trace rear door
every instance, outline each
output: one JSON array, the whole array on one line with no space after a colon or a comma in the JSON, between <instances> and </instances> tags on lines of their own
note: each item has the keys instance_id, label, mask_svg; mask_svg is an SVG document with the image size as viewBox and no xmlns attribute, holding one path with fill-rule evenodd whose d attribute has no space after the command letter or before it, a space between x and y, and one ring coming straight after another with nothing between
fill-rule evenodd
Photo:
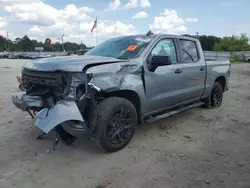
<instances>
[{"instance_id":1,"label":"rear door","mask_svg":"<svg viewBox=\"0 0 250 188\"><path fill-rule=\"evenodd\" d=\"M180 51L182 68L182 73L184 78L183 80L183 84L185 84L185 88L183 100L192 100L199 99L204 91L205 87L206 71L206 66L204 58L202 54L200 43L196 40L187 39L181 38L179 38L178 41Z\"/></svg>"}]
</instances>

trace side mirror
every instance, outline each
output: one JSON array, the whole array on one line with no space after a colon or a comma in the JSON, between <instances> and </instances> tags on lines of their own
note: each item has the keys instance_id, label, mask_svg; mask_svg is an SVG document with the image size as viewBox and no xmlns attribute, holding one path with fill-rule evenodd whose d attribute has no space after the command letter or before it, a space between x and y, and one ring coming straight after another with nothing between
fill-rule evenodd
<instances>
[{"instance_id":1,"label":"side mirror","mask_svg":"<svg viewBox=\"0 0 250 188\"><path fill-rule=\"evenodd\" d=\"M156 55L158 56L154 55L151 60L151 65L154 66L158 67L159 66L171 65L172 64L171 59L169 56L164 56Z\"/></svg>"}]
</instances>

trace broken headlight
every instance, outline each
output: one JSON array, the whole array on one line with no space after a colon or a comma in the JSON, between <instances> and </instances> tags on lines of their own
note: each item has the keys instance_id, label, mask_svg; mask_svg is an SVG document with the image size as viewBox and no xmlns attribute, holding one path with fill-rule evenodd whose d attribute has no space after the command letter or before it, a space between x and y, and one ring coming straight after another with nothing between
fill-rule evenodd
<instances>
[{"instance_id":1,"label":"broken headlight","mask_svg":"<svg viewBox=\"0 0 250 188\"><path fill-rule=\"evenodd\" d=\"M88 84L92 77L92 74L88 74L81 72L77 72L79 73L74 73L70 74L70 77L69 77L67 86L64 93L65 93L65 99L67 100L71 100L78 101L81 97L82 95L86 93L88 88Z\"/></svg>"}]
</instances>

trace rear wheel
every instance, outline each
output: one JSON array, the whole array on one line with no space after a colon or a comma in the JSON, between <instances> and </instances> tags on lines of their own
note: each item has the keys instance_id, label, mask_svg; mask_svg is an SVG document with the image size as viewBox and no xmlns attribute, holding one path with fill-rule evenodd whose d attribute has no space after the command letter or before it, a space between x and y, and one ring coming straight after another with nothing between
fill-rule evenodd
<instances>
[{"instance_id":1,"label":"rear wheel","mask_svg":"<svg viewBox=\"0 0 250 188\"><path fill-rule=\"evenodd\" d=\"M125 147L131 140L134 134L137 122L137 113L135 108L133 104L129 101L125 99L116 97L110 97L100 102L97 107L97 114L98 120L95 132L98 144L100 148L107 152L115 152Z\"/></svg>"},{"instance_id":2,"label":"rear wheel","mask_svg":"<svg viewBox=\"0 0 250 188\"><path fill-rule=\"evenodd\" d=\"M209 97L204 100L205 104L205 107L210 108L217 108L221 106L223 99L223 90L221 84L219 82L215 82L212 89L211 94L210 93Z\"/></svg>"}]
</instances>

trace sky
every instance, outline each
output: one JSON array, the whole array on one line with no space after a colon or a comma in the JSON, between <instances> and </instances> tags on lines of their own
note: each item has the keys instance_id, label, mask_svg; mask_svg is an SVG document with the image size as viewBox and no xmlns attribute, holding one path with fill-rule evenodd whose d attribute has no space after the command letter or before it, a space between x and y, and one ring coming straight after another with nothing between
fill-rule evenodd
<instances>
[{"instance_id":1,"label":"sky","mask_svg":"<svg viewBox=\"0 0 250 188\"><path fill-rule=\"evenodd\" d=\"M31 38L43 41L47 38L51 38L53 42L58 42L64 33L64 41L68 41L80 43L81 42L89 46L96 45L98 35L98 43L112 37L124 35L137 34L145 34L150 30L155 33L178 34L195 34L199 31L199 35L215 35L220 37L232 35L236 35L240 33L246 33L250 35L250 26L249 22L250 14L250 0L0 0L0 35L6 36L8 31L9 37L13 39L27 35ZM97 29L91 34L91 29L96 18L97 18Z\"/></svg>"}]
</instances>

